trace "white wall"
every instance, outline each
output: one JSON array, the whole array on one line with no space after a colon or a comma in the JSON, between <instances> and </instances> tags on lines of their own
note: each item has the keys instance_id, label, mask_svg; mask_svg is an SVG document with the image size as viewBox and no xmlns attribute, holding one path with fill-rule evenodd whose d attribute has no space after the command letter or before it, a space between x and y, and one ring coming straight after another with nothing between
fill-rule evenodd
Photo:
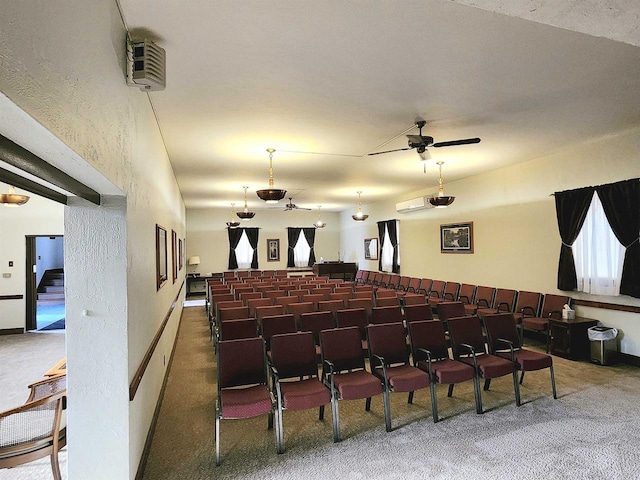
<instances>
[{"instance_id":1,"label":"white wall","mask_svg":"<svg viewBox=\"0 0 640 480\"><path fill-rule=\"evenodd\" d=\"M135 476L175 334L182 304L176 307L133 402L128 400L128 386L146 351L181 288L184 270L175 284L171 280L156 292L155 269L155 227L158 223L181 238L186 237L184 205L155 120L147 94L125 84L125 43L126 33L114 0L70 0L63 2L9 2L3 5L0 48L2 52L0 132L103 194L112 195L99 209L80 201L65 210L65 266L67 270L67 345L69 401L68 478L121 479ZM92 253L89 259L82 255L85 250Z\"/></svg>"},{"instance_id":2,"label":"white wall","mask_svg":"<svg viewBox=\"0 0 640 480\"><path fill-rule=\"evenodd\" d=\"M377 237L377 221L398 218L400 223L401 274L406 275L550 293L563 293L557 290L557 268L561 241L558 233L553 192L640 177L640 128L611 137L605 138L540 159L512 166L448 184L445 179L445 194L456 196L455 202L447 209L433 209L407 214L396 214L395 203L434 191L432 187L384 202L363 206L363 211L371 216L365 223L356 223L351 218L351 210L341 213L341 248L364 269L377 270L377 262L364 261L363 238ZM640 357L640 315L578 306L576 314L600 320L604 324L622 330L621 351ZM443 224L472 221L474 229L474 254L440 254L439 226ZM603 297L571 292L573 298L640 306L640 300L625 296Z\"/></svg>"},{"instance_id":3,"label":"white wall","mask_svg":"<svg viewBox=\"0 0 640 480\"><path fill-rule=\"evenodd\" d=\"M226 222L230 220L230 210L218 209L188 209L187 214L187 257L196 255L200 257L202 263L196 267L190 265L189 272L210 273L228 270L229 243ZM273 209L257 210L254 218L249 221L241 221L240 227L259 227L258 263L261 270L278 269L287 269L287 227L311 227L318 219L318 211L283 211L285 205L279 205ZM340 249L340 222L338 213L322 212L322 220L327 224L325 228L316 230L315 253L317 261L322 257L325 261L337 260ZM267 239L280 239L280 262L267 261Z\"/></svg>"}]
</instances>

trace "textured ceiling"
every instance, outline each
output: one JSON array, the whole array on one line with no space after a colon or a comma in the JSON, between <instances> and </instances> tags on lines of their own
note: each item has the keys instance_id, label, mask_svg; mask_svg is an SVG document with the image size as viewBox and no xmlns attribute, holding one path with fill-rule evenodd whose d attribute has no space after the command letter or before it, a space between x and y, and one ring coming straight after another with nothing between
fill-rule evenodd
<instances>
[{"instance_id":1,"label":"textured ceiling","mask_svg":"<svg viewBox=\"0 0 640 480\"><path fill-rule=\"evenodd\" d=\"M228 207L231 202L242 203L243 185L249 186L249 204L252 209L268 208L253 192L268 185L268 147L274 147L275 186L289 191L297 205L335 211L353 207L362 189L363 204L421 189L437 189L437 161L444 161L444 183L492 169L533 159L640 124L640 47L572 31L448 1L430 0L391 2L210 1L160 2L149 0L120 0L123 17L132 36L155 39L167 53L167 89L149 93L187 208ZM423 133L432 136L436 142L478 136L481 144L431 149L432 160L421 162L415 150L368 157L371 151L406 147L405 131L419 118L428 121Z\"/></svg>"}]
</instances>

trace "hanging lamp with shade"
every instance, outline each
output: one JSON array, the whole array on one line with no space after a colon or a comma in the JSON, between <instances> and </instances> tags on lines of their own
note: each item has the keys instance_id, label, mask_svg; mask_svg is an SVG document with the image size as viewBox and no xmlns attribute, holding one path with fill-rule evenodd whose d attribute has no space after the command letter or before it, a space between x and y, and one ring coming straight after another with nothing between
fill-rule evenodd
<instances>
[{"instance_id":1,"label":"hanging lamp with shade","mask_svg":"<svg viewBox=\"0 0 640 480\"><path fill-rule=\"evenodd\" d=\"M441 161L437 162L439 168L439 184L438 195L430 198L428 202L436 208L443 208L447 207L453 203L456 197L452 196L448 196L444 195L444 192L442 180L442 166L444 162Z\"/></svg>"},{"instance_id":2,"label":"hanging lamp with shade","mask_svg":"<svg viewBox=\"0 0 640 480\"><path fill-rule=\"evenodd\" d=\"M278 189L274 188L273 169L273 154L276 150L272 148L268 148L267 151L269 154L269 188L256 191L256 193L259 198L267 203L276 203L280 200L284 198L287 192L286 190Z\"/></svg>"},{"instance_id":3,"label":"hanging lamp with shade","mask_svg":"<svg viewBox=\"0 0 640 480\"><path fill-rule=\"evenodd\" d=\"M352 215L353 220L358 221L365 221L368 217L370 215L364 214L363 215L361 204L361 195L362 191L358 191L358 210L356 214Z\"/></svg>"},{"instance_id":4,"label":"hanging lamp with shade","mask_svg":"<svg viewBox=\"0 0 640 480\"><path fill-rule=\"evenodd\" d=\"M227 227L231 228L235 228L239 226L241 222L236 221L234 217L234 208L235 204L233 201L231 204L231 216L230 221L226 222Z\"/></svg>"},{"instance_id":5,"label":"hanging lamp with shade","mask_svg":"<svg viewBox=\"0 0 640 480\"><path fill-rule=\"evenodd\" d=\"M326 226L326 223L321 220L321 215L320 213L321 205L318 205L318 219L316 223L315 222L314 227L318 229L323 228Z\"/></svg>"},{"instance_id":6,"label":"hanging lamp with shade","mask_svg":"<svg viewBox=\"0 0 640 480\"><path fill-rule=\"evenodd\" d=\"M30 197L25 195L17 194L15 192L15 186L9 186L9 193L0 194L0 203L6 206L13 207L21 206L28 202Z\"/></svg>"},{"instance_id":7,"label":"hanging lamp with shade","mask_svg":"<svg viewBox=\"0 0 640 480\"><path fill-rule=\"evenodd\" d=\"M243 220L247 221L251 219L255 216L255 212L253 212L249 211L247 204L247 192L248 186L243 186L244 192L244 208L243 210L236 213L237 216Z\"/></svg>"}]
</instances>

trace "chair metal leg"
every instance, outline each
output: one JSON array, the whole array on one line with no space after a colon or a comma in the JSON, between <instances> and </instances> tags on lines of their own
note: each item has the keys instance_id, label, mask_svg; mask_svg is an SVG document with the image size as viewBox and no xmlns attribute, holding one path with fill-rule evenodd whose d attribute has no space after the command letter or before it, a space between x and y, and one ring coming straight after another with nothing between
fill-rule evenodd
<instances>
[{"instance_id":1,"label":"chair metal leg","mask_svg":"<svg viewBox=\"0 0 640 480\"><path fill-rule=\"evenodd\" d=\"M333 433L334 443L340 442L340 433L339 416L339 412L338 401L336 397L335 399L335 394L332 394L331 403L332 409L332 413Z\"/></svg>"},{"instance_id":2,"label":"chair metal leg","mask_svg":"<svg viewBox=\"0 0 640 480\"><path fill-rule=\"evenodd\" d=\"M268 428L269 430L273 429L274 423L274 417L273 412L270 412L268 415Z\"/></svg>"},{"instance_id":3,"label":"chair metal leg","mask_svg":"<svg viewBox=\"0 0 640 480\"><path fill-rule=\"evenodd\" d=\"M366 400L365 409L366 411L370 411L371 403L371 397L367 397Z\"/></svg>"},{"instance_id":4,"label":"chair metal leg","mask_svg":"<svg viewBox=\"0 0 640 480\"><path fill-rule=\"evenodd\" d=\"M550 367L550 372L552 388L553 396L554 399L557 399L556 384L555 382L554 369L552 364Z\"/></svg>"},{"instance_id":5,"label":"chair metal leg","mask_svg":"<svg viewBox=\"0 0 640 480\"><path fill-rule=\"evenodd\" d=\"M214 437L215 435L216 462L216 466L220 466L220 419L217 411L216 410L215 432Z\"/></svg>"},{"instance_id":6,"label":"chair metal leg","mask_svg":"<svg viewBox=\"0 0 640 480\"><path fill-rule=\"evenodd\" d=\"M283 415L282 405L279 400L276 411L276 435L277 453L280 454L284 453L285 450L284 445Z\"/></svg>"},{"instance_id":7,"label":"chair metal leg","mask_svg":"<svg viewBox=\"0 0 640 480\"><path fill-rule=\"evenodd\" d=\"M454 386L455 384L451 383L453 384L449 384L448 391L448 392L447 396L451 398L454 390Z\"/></svg>"},{"instance_id":8,"label":"chair metal leg","mask_svg":"<svg viewBox=\"0 0 640 480\"><path fill-rule=\"evenodd\" d=\"M548 355L550 348L550 327L551 326L547 325L546 336L546 352Z\"/></svg>"},{"instance_id":9,"label":"chair metal leg","mask_svg":"<svg viewBox=\"0 0 640 480\"><path fill-rule=\"evenodd\" d=\"M58 455L58 451L56 450L54 451L53 451L50 457L51 461L52 471L54 479L55 480L60 480L62 479L59 466Z\"/></svg>"},{"instance_id":10,"label":"chair metal leg","mask_svg":"<svg viewBox=\"0 0 640 480\"><path fill-rule=\"evenodd\" d=\"M319 407L319 420L324 420L324 416L325 406L323 405Z\"/></svg>"},{"instance_id":11,"label":"chair metal leg","mask_svg":"<svg viewBox=\"0 0 640 480\"><path fill-rule=\"evenodd\" d=\"M408 404L412 404L413 402L414 391L410 391L412 392L409 392L408 399Z\"/></svg>"},{"instance_id":12,"label":"chair metal leg","mask_svg":"<svg viewBox=\"0 0 640 480\"><path fill-rule=\"evenodd\" d=\"M383 401L384 405L385 421L386 431L389 432L391 431L391 419L389 391L386 388L383 393Z\"/></svg>"},{"instance_id":13,"label":"chair metal leg","mask_svg":"<svg viewBox=\"0 0 640 480\"><path fill-rule=\"evenodd\" d=\"M521 374L519 383L522 385L525 374L525 371L522 371Z\"/></svg>"},{"instance_id":14,"label":"chair metal leg","mask_svg":"<svg viewBox=\"0 0 640 480\"><path fill-rule=\"evenodd\" d=\"M516 368L514 368L513 373L514 390L515 394L516 405L519 407L521 404L520 392L518 378L518 373Z\"/></svg>"},{"instance_id":15,"label":"chair metal leg","mask_svg":"<svg viewBox=\"0 0 640 480\"><path fill-rule=\"evenodd\" d=\"M475 400L476 402L476 410L477 414L483 414L482 401L480 383L477 373L474 379Z\"/></svg>"},{"instance_id":16,"label":"chair metal leg","mask_svg":"<svg viewBox=\"0 0 640 480\"><path fill-rule=\"evenodd\" d=\"M488 391L490 387L491 379L489 378L487 379L485 379L484 386L484 390L487 391Z\"/></svg>"},{"instance_id":17,"label":"chair metal leg","mask_svg":"<svg viewBox=\"0 0 640 480\"><path fill-rule=\"evenodd\" d=\"M432 411L432 415L434 423L437 423L439 420L437 403L436 384L433 382L431 382L430 387L431 399Z\"/></svg>"}]
</instances>

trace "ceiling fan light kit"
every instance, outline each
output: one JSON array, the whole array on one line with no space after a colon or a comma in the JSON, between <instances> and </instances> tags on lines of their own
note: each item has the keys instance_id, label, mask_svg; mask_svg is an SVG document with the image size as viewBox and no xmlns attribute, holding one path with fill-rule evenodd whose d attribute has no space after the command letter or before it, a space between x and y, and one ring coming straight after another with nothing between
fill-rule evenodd
<instances>
[{"instance_id":1,"label":"ceiling fan light kit","mask_svg":"<svg viewBox=\"0 0 640 480\"><path fill-rule=\"evenodd\" d=\"M255 216L255 212L253 212L249 211L247 204L247 192L248 186L243 186L244 192L244 200L245 202L243 211L237 212L236 215L240 218L245 221L247 221L251 219Z\"/></svg>"},{"instance_id":2,"label":"ceiling fan light kit","mask_svg":"<svg viewBox=\"0 0 640 480\"><path fill-rule=\"evenodd\" d=\"M11 207L17 207L23 205L28 202L30 197L25 195L15 194L15 186L9 186L9 193L4 194L0 194L0 203L6 206Z\"/></svg>"},{"instance_id":3,"label":"ceiling fan light kit","mask_svg":"<svg viewBox=\"0 0 640 480\"><path fill-rule=\"evenodd\" d=\"M442 181L442 166L444 162L440 161L437 163L439 167L439 184L438 195L429 199L429 203L436 208L446 208L454 202L455 198L454 196L445 196Z\"/></svg>"},{"instance_id":4,"label":"ceiling fan light kit","mask_svg":"<svg viewBox=\"0 0 640 480\"><path fill-rule=\"evenodd\" d=\"M259 198L267 203L276 203L280 200L284 198L287 192L286 190L278 189L274 188L273 169L272 162L273 154L276 150L272 148L268 148L267 151L269 154L269 160L270 164L269 169L269 188L256 191L256 193Z\"/></svg>"},{"instance_id":5,"label":"ceiling fan light kit","mask_svg":"<svg viewBox=\"0 0 640 480\"><path fill-rule=\"evenodd\" d=\"M320 210L322 206L318 205L318 220L314 225L314 227L318 229L323 228L326 226L326 223L321 220Z\"/></svg>"},{"instance_id":6,"label":"ceiling fan light kit","mask_svg":"<svg viewBox=\"0 0 640 480\"><path fill-rule=\"evenodd\" d=\"M234 220L234 209L235 203L231 203L231 218L229 222L226 222L227 227L231 228L235 228L239 226L240 224L240 222Z\"/></svg>"},{"instance_id":7,"label":"ceiling fan light kit","mask_svg":"<svg viewBox=\"0 0 640 480\"><path fill-rule=\"evenodd\" d=\"M364 221L367 219L369 215L365 214L363 214L361 206L361 195L362 191L358 191L358 210L356 214L352 215L352 219L355 221Z\"/></svg>"}]
</instances>

